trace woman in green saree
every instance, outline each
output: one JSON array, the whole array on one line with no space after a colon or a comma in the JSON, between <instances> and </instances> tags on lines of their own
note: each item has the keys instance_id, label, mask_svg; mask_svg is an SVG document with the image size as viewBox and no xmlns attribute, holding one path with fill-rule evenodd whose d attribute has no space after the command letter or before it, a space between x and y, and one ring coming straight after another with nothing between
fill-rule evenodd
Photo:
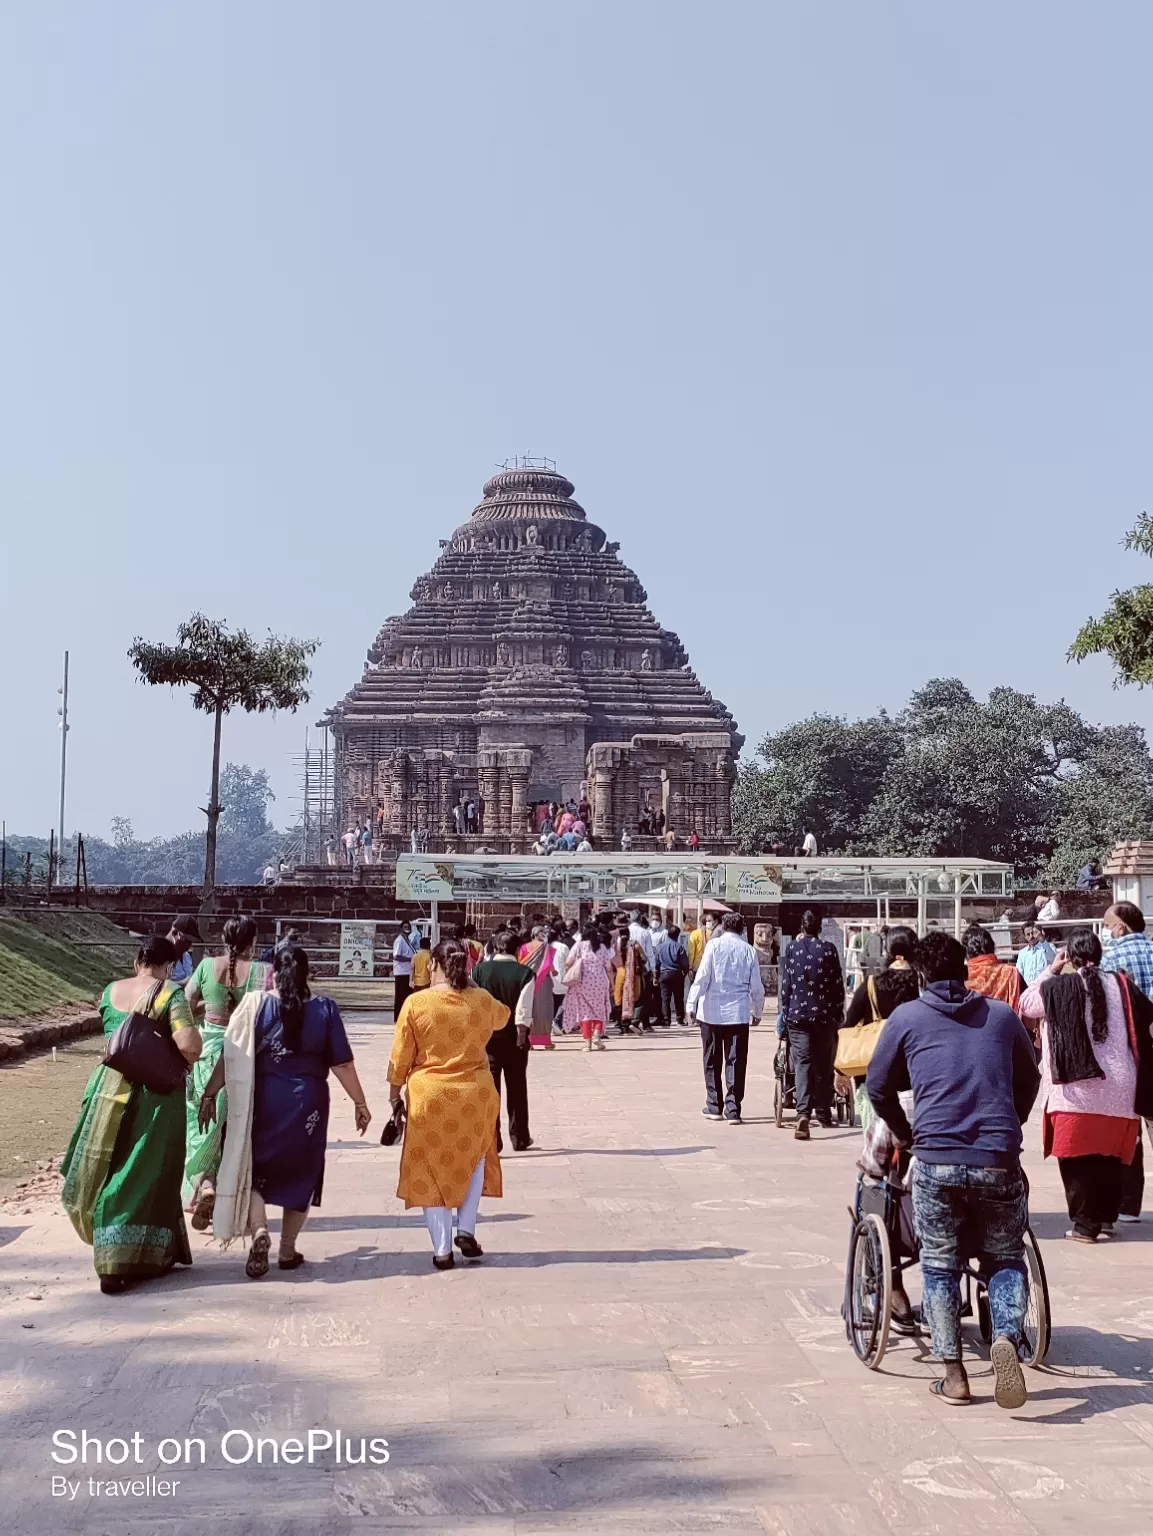
<instances>
[{"instance_id":1,"label":"woman in green saree","mask_svg":"<svg viewBox=\"0 0 1153 1536\"><path fill-rule=\"evenodd\" d=\"M63 1163L63 1204L79 1236L93 1247L94 1263L103 1293L120 1293L134 1282L160 1275L177 1263L192 1263L181 1203L185 1142L185 1092L179 1089L164 1095L135 1084L101 1064L88 1082L78 1120ZM165 937L148 938L138 952L134 976L109 984L99 1005L106 1039L137 1008L167 1023L179 1053L191 1066L200 1055L201 1043L181 987L166 977L169 966L178 958L175 946Z\"/></svg>"},{"instance_id":2,"label":"woman in green saree","mask_svg":"<svg viewBox=\"0 0 1153 1536\"><path fill-rule=\"evenodd\" d=\"M202 1029L203 1051L193 1070L186 1110L186 1155L182 1198L193 1207L191 1223L194 1230L205 1231L211 1227L215 1205L215 1187L221 1159L227 1109L223 1092L218 1095L216 1120L205 1132L200 1127L198 1114L201 1096L221 1055L225 1032L234 1010L247 992L265 990L270 967L252 959L258 931L255 921L247 915L228 919L223 928L224 947L220 956L204 958L184 987L190 1010Z\"/></svg>"}]
</instances>

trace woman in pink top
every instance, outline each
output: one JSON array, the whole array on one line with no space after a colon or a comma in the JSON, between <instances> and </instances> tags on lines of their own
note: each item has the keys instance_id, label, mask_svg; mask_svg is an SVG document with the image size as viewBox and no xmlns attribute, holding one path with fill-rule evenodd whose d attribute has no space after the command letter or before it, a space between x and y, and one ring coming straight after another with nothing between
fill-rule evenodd
<instances>
[{"instance_id":1,"label":"woman in pink top","mask_svg":"<svg viewBox=\"0 0 1153 1536\"><path fill-rule=\"evenodd\" d=\"M586 1049L605 1050L603 1037L605 1025L611 1009L611 983L616 967L611 951L603 941L600 930L595 923L589 923L583 928L580 941L572 948L565 974L566 987L565 1013L570 1022L579 1022Z\"/></svg>"},{"instance_id":2,"label":"woman in pink top","mask_svg":"<svg viewBox=\"0 0 1153 1536\"><path fill-rule=\"evenodd\" d=\"M1096 935L1087 929L1072 932L1066 952L1061 952L1020 999L1020 1016L1041 1022L1043 1135L1045 1156L1057 1156L1073 1227L1064 1235L1071 1240L1090 1244L1111 1235L1120 1210L1122 1167L1133 1161L1141 1124L1135 1110L1141 1051L1126 979L1100 970L1102 950Z\"/></svg>"}]
</instances>

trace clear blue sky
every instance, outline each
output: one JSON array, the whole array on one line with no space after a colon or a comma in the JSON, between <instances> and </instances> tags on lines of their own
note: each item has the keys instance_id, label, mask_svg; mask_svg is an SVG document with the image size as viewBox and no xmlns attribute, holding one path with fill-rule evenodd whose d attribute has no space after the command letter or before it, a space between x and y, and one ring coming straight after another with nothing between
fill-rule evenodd
<instances>
[{"instance_id":1,"label":"clear blue sky","mask_svg":"<svg viewBox=\"0 0 1153 1536\"><path fill-rule=\"evenodd\" d=\"M1148 695L1112 692L1106 663L1068 668L1063 654L1080 620L1153 569L1118 543L1148 497L1153 406L1150 281L1153 11L1146 3L802 4L618 0L584 3L137 4L8 6L0 20L0 366L2 581L0 810L11 829L46 832L55 820L59 654L74 658L69 826L103 835L119 813L148 836L201 825L211 732L184 697L140 688L124 656L134 634L166 639L194 606L254 630L320 636L313 703L303 715L227 722L225 757L270 768L287 821L302 730L358 678L367 645L475 502L495 461L525 450L552 456L646 584L657 617L680 632L703 682L732 707L749 740L808 712L894 708L928 676L957 673L979 692L1002 682L1070 701L1098 720L1150 719Z\"/></svg>"}]
</instances>

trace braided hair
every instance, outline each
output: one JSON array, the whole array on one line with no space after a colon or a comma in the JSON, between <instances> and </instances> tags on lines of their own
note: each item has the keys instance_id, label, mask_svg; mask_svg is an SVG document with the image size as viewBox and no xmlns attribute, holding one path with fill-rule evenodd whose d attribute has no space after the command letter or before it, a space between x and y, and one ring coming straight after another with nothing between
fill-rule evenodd
<instances>
[{"instance_id":1,"label":"braided hair","mask_svg":"<svg viewBox=\"0 0 1153 1536\"><path fill-rule=\"evenodd\" d=\"M236 965L240 954L251 949L255 942L258 930L254 919L246 915L227 919L223 929L223 939L228 958L228 966L225 985L231 988L236 987Z\"/></svg>"}]
</instances>

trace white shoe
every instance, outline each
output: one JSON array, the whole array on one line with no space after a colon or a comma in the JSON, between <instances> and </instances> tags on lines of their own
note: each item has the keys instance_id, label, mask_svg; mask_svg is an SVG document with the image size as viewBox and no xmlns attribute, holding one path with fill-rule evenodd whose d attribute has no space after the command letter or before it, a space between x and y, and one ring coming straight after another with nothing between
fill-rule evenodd
<instances>
[{"instance_id":1,"label":"white shoe","mask_svg":"<svg viewBox=\"0 0 1153 1536\"><path fill-rule=\"evenodd\" d=\"M1136 1224L1142 1222L1142 1216L1139 1214L1121 1214L1118 1218L1118 1222L1126 1224Z\"/></svg>"}]
</instances>

